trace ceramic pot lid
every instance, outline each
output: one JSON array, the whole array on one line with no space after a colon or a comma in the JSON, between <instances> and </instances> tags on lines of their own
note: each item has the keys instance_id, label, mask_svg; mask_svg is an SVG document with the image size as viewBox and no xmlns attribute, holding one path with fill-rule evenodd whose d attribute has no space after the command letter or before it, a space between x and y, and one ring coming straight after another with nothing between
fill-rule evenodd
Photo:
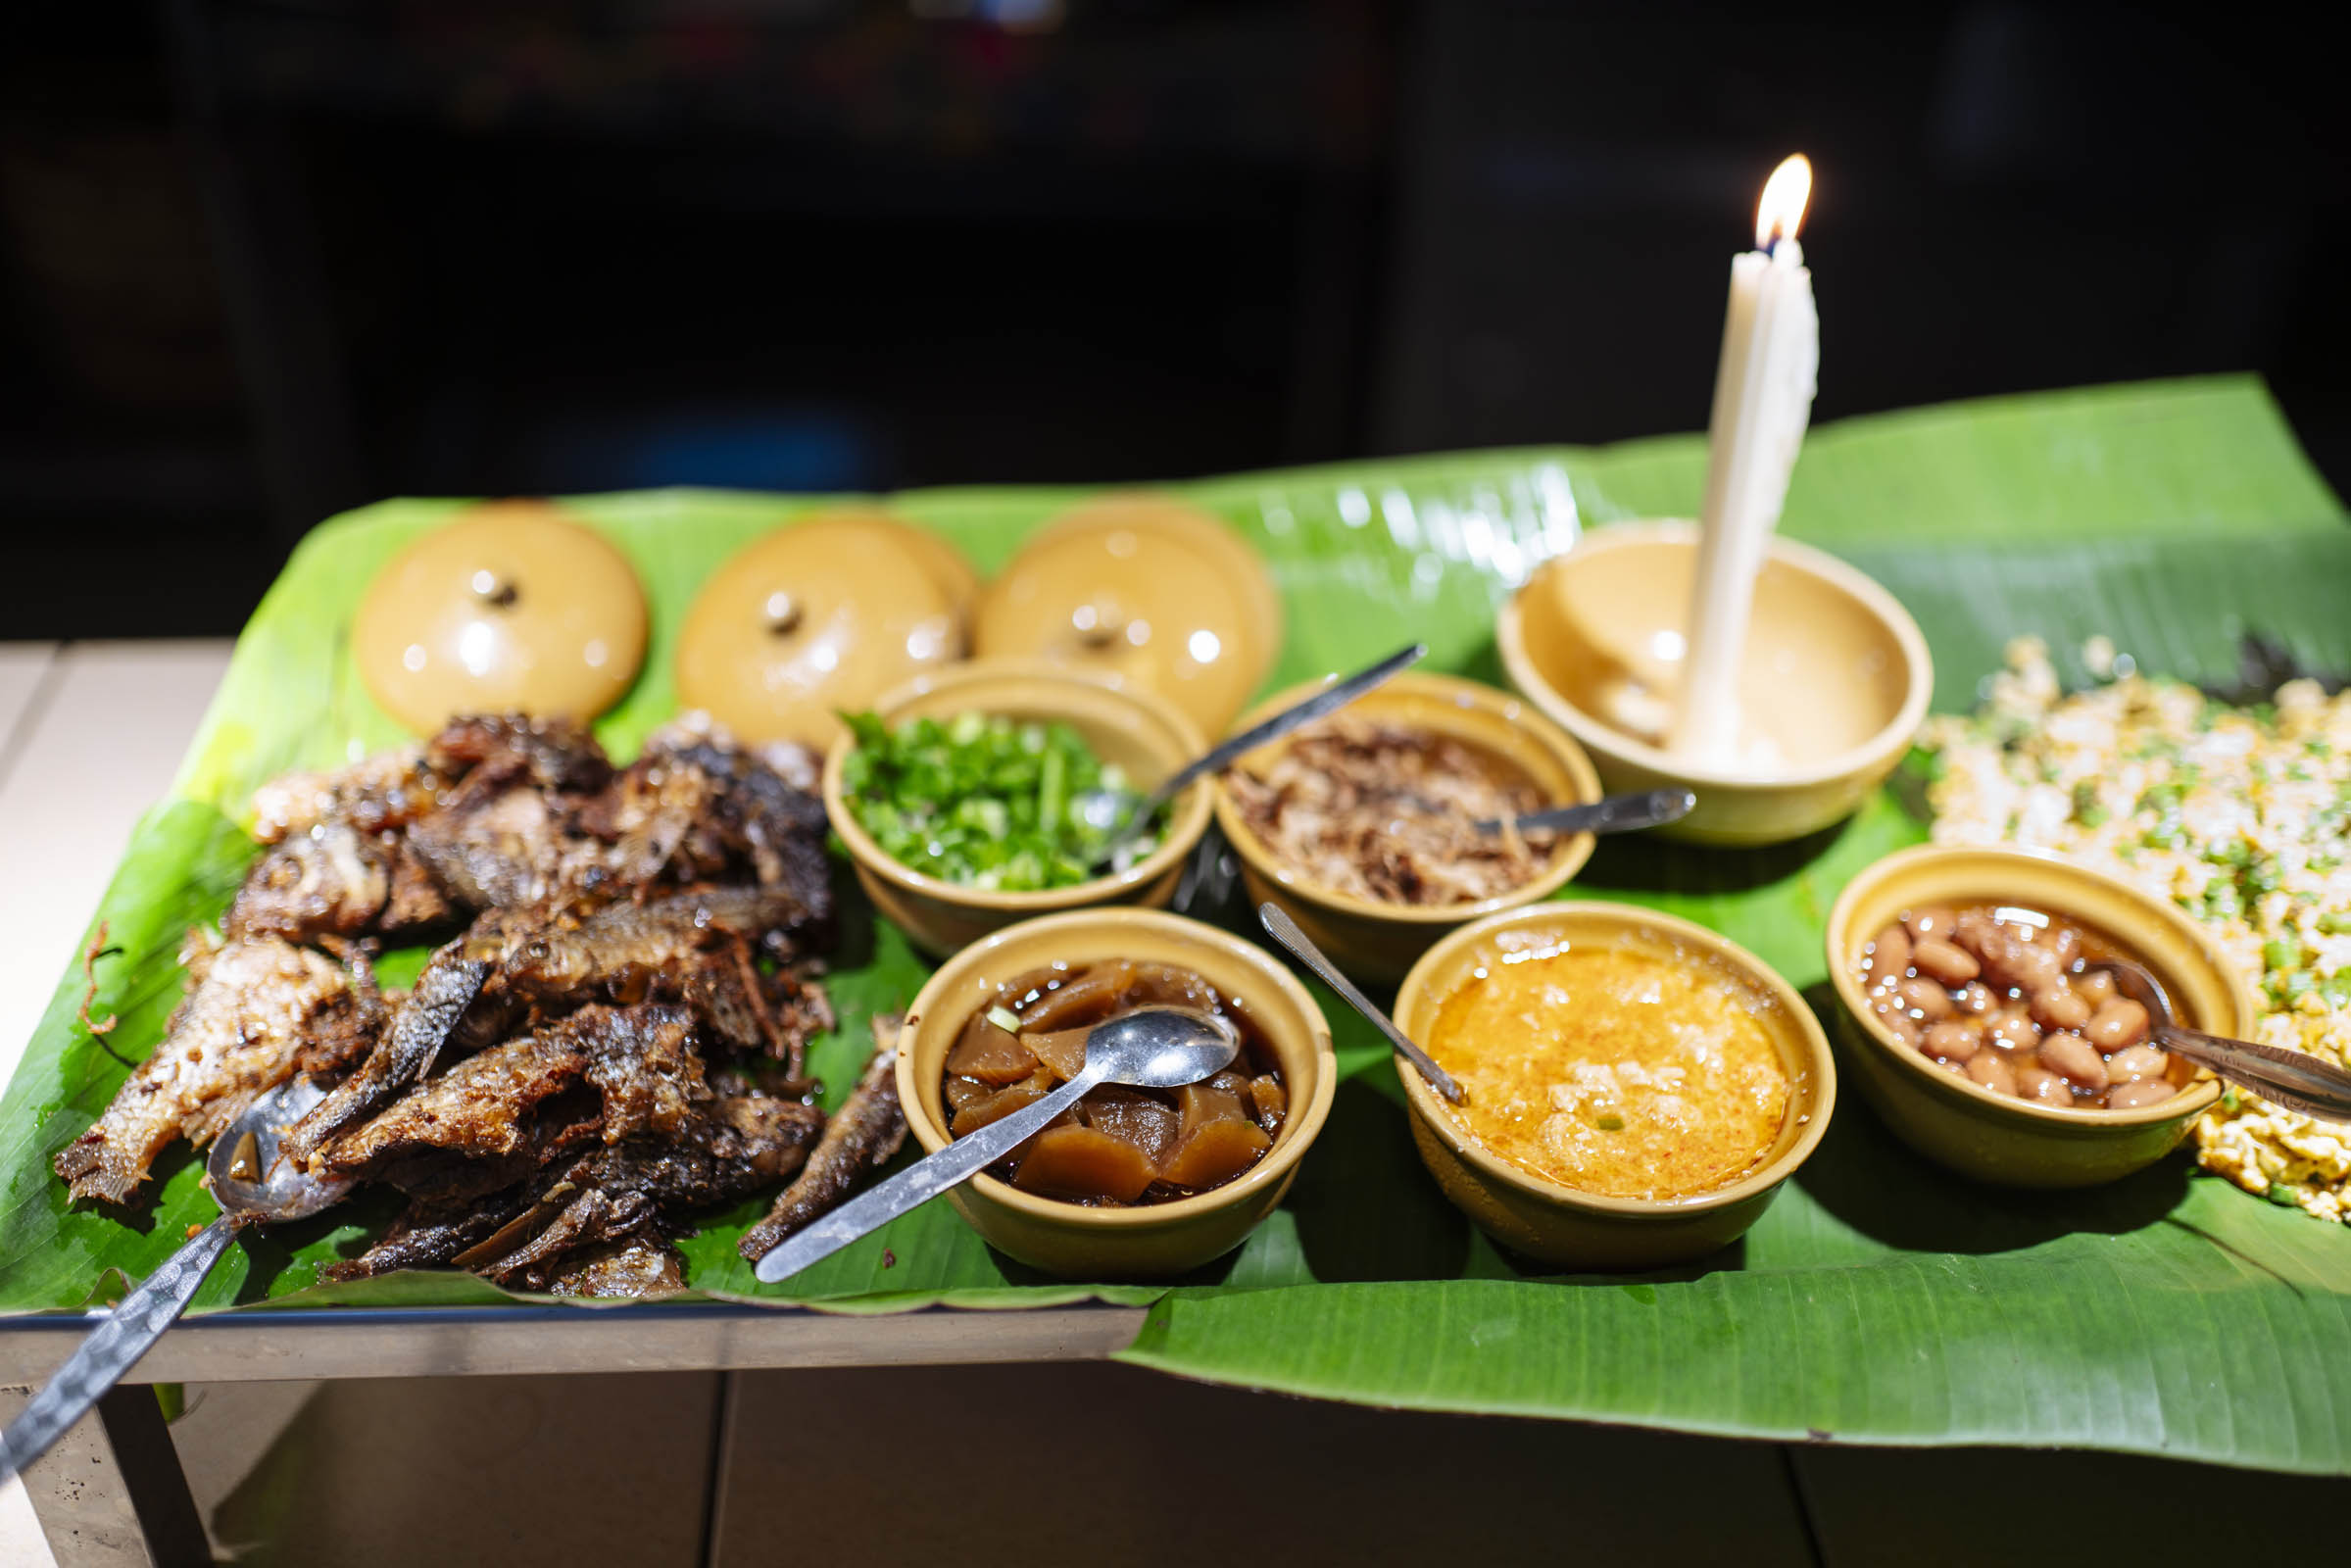
<instances>
[{"instance_id":1,"label":"ceramic pot lid","mask_svg":"<svg viewBox=\"0 0 2351 1568\"><path fill-rule=\"evenodd\" d=\"M359 607L352 630L353 658L367 688L381 707L416 733L431 733L457 713L515 711L589 720L619 700L641 666L648 632L643 592L626 558L602 536L538 501L512 501L478 505L414 542L379 570Z\"/></svg>"},{"instance_id":2,"label":"ceramic pot lid","mask_svg":"<svg viewBox=\"0 0 2351 1568\"><path fill-rule=\"evenodd\" d=\"M974 650L983 657L1035 657L1085 668L1151 690L1176 704L1209 736L1220 735L1265 676L1281 636L1280 603L1261 562L1241 538L1214 518L1164 497L1104 497L1046 525L984 592L974 618Z\"/></svg>"},{"instance_id":3,"label":"ceramic pot lid","mask_svg":"<svg viewBox=\"0 0 2351 1568\"><path fill-rule=\"evenodd\" d=\"M728 559L706 582L681 627L675 669L680 703L705 710L745 741L795 740L822 750L843 731L834 710L862 709L906 679L963 657L961 605L951 585L970 581L970 567L944 542L901 522L860 512L817 514L766 534Z\"/></svg>"}]
</instances>

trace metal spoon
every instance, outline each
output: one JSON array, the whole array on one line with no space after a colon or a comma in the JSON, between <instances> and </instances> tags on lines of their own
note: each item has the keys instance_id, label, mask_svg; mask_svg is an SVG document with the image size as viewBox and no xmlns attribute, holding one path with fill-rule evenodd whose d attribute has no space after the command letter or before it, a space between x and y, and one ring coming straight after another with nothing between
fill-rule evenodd
<instances>
[{"instance_id":1,"label":"metal spoon","mask_svg":"<svg viewBox=\"0 0 2351 1568\"><path fill-rule=\"evenodd\" d=\"M1207 1079L1231 1063L1239 1051L1240 1036L1229 1020L1192 1008L1151 1005L1097 1025L1086 1037L1084 1062L1078 1074L1034 1103L961 1138L822 1217L761 1257L755 1268L758 1280L769 1284L788 1278L924 1201L973 1177L1016 1149L1099 1084L1113 1083L1146 1088L1174 1088Z\"/></svg>"},{"instance_id":2,"label":"metal spoon","mask_svg":"<svg viewBox=\"0 0 2351 1568\"><path fill-rule=\"evenodd\" d=\"M2264 1044L2211 1035L2178 1025L2161 983L2145 969L2128 960L2115 959L2087 965L2114 973L2119 988L2149 1011L2151 1042L2280 1105L2328 1122L2351 1122L2351 1073L2303 1054Z\"/></svg>"},{"instance_id":3,"label":"metal spoon","mask_svg":"<svg viewBox=\"0 0 2351 1568\"><path fill-rule=\"evenodd\" d=\"M1268 932L1356 1010L1383 1032L1397 1052L1405 1056L1433 1088L1451 1103L1460 1104L1465 1097L1458 1084L1332 963L1287 913L1272 903L1260 904L1257 914Z\"/></svg>"},{"instance_id":4,"label":"metal spoon","mask_svg":"<svg viewBox=\"0 0 2351 1568\"><path fill-rule=\"evenodd\" d=\"M306 1218L344 1197L353 1183L297 1171L279 1158L280 1134L325 1096L309 1077L298 1077L258 1097L213 1144L207 1162L210 1190L224 1211L175 1251L105 1317L0 1437L0 1482L35 1461L131 1369L188 1304L240 1228Z\"/></svg>"},{"instance_id":5,"label":"metal spoon","mask_svg":"<svg viewBox=\"0 0 2351 1568\"><path fill-rule=\"evenodd\" d=\"M1694 808L1697 797L1688 789L1670 787L1605 797L1598 801L1549 808L1516 817L1516 827L1521 834L1538 832L1609 834L1646 829L1678 820ZM1481 832L1498 833L1504 824L1498 817L1476 823Z\"/></svg>"},{"instance_id":6,"label":"metal spoon","mask_svg":"<svg viewBox=\"0 0 2351 1568\"><path fill-rule=\"evenodd\" d=\"M1096 865L1111 862L1118 851L1149 823L1155 812L1200 777L1221 770L1240 757L1298 727L1345 707L1426 656L1426 645L1416 643L1357 673L1325 687L1295 706L1223 742L1174 773L1135 805L1099 853ZM1077 804L1081 815L1097 825L1106 825L1117 808L1117 797L1095 791Z\"/></svg>"}]
</instances>

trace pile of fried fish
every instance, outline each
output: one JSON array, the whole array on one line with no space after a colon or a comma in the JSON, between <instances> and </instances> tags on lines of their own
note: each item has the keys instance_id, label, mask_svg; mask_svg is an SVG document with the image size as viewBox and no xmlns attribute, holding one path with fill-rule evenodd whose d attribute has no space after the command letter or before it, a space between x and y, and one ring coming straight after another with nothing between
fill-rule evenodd
<instances>
[{"instance_id":1,"label":"pile of fried fish","mask_svg":"<svg viewBox=\"0 0 2351 1568\"><path fill-rule=\"evenodd\" d=\"M881 1050L829 1124L804 1069L808 1041L834 1021L816 974L834 923L823 808L805 787L807 756L740 748L708 724L683 723L654 735L634 763L615 768L589 733L565 722L485 715L455 720L426 745L271 783L255 800L265 852L234 898L220 934L192 932L184 955L189 990L165 1036L95 1125L55 1158L74 1198L129 1203L174 1138L208 1146L260 1095L302 1073L332 1088L283 1138L284 1157L313 1174L389 1185L407 1197L406 1210L367 1251L330 1272L348 1279L403 1268L456 1264L510 1288L585 1296L654 1295L684 1284L674 1238L703 1210L792 1181L742 1248L754 1259L839 1200L905 1139L889 1050ZM372 963L381 947L443 940L405 994L379 991Z\"/></svg>"}]
</instances>

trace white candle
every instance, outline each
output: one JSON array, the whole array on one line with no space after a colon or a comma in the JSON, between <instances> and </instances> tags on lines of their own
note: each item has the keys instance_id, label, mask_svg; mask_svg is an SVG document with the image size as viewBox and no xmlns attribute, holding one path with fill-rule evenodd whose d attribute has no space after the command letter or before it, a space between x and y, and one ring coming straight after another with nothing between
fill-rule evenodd
<instances>
[{"instance_id":1,"label":"white candle","mask_svg":"<svg viewBox=\"0 0 2351 1568\"><path fill-rule=\"evenodd\" d=\"M1755 578L1782 509L1790 472L1809 421L1818 363L1818 324L1811 279L1795 235L1811 187L1810 164L1799 154L1785 161L1767 182L1758 209L1755 250L1736 257L1711 416L1709 468L1680 699L1669 738L1670 751L1721 766L1743 760L1737 689Z\"/></svg>"}]
</instances>

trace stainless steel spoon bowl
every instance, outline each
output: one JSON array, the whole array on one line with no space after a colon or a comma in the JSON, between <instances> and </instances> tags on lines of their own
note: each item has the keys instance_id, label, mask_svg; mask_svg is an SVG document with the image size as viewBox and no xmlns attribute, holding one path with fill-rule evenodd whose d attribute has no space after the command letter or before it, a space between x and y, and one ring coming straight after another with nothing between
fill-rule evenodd
<instances>
[{"instance_id":1,"label":"stainless steel spoon bowl","mask_svg":"<svg viewBox=\"0 0 2351 1568\"><path fill-rule=\"evenodd\" d=\"M2150 972L2128 960L2115 959L2089 965L2113 972L2119 989L2149 1011L2150 1042L2270 1101L2318 1119L2351 1123L2351 1073L2307 1054L2273 1046L2206 1034L2178 1025L2163 987Z\"/></svg>"},{"instance_id":2,"label":"stainless steel spoon bowl","mask_svg":"<svg viewBox=\"0 0 2351 1568\"><path fill-rule=\"evenodd\" d=\"M1040 1132L1090 1090L1106 1082L1146 1088L1174 1088L1207 1079L1234 1061L1241 1038L1230 1020L1195 1009L1152 1005L1099 1024L1087 1036L1084 1062L1078 1074L1036 1102L960 1139L820 1218L761 1257L754 1272L763 1284L784 1280L934 1197L973 1177Z\"/></svg>"},{"instance_id":3,"label":"stainless steel spoon bowl","mask_svg":"<svg viewBox=\"0 0 2351 1568\"><path fill-rule=\"evenodd\" d=\"M279 1156L280 1135L325 1096L309 1077L298 1077L258 1097L214 1143L207 1161L208 1184L223 1213L192 1237L107 1315L0 1437L0 1481L36 1460L138 1362L186 1305L235 1236L245 1226L302 1219L326 1207L349 1192L351 1182L298 1172Z\"/></svg>"}]
</instances>

